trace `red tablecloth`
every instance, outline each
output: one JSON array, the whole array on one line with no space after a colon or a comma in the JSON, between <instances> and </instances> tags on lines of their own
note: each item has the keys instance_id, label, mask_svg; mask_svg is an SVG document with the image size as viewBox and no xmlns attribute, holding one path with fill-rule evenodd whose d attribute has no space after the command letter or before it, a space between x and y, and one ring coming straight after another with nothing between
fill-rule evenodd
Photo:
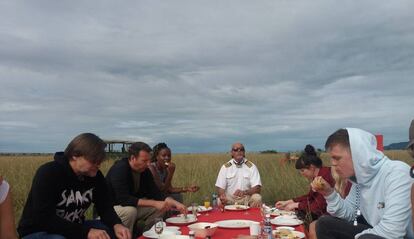
<instances>
[{"instance_id":1,"label":"red tablecloth","mask_svg":"<svg viewBox=\"0 0 414 239\"><path fill-rule=\"evenodd\" d=\"M198 216L198 222L214 222L222 220L235 219L243 219L252 220L260 222L262 219L259 208L252 208L248 210L248 215L244 214L245 211L229 211L221 212L219 211L209 212L209 216L204 213ZM233 237L237 237L239 235L249 235L250 232L249 228L239 229L234 229L218 228L216 232L213 237L215 239L229 239ZM187 225L179 227L181 228L182 235L188 235L189 230ZM295 226L295 230L299 231L304 232L304 228L303 225ZM138 239L144 239L147 237L142 236ZM275 227L273 224L273 230Z\"/></svg>"}]
</instances>

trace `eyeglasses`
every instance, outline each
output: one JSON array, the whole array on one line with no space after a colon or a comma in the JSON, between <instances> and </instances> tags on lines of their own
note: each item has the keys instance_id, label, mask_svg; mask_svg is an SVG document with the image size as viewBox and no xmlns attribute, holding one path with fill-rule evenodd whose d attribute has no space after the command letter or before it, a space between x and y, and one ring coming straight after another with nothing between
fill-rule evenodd
<instances>
[{"instance_id":1,"label":"eyeglasses","mask_svg":"<svg viewBox=\"0 0 414 239\"><path fill-rule=\"evenodd\" d=\"M232 151L235 152L243 152L246 150L243 148L232 148Z\"/></svg>"}]
</instances>

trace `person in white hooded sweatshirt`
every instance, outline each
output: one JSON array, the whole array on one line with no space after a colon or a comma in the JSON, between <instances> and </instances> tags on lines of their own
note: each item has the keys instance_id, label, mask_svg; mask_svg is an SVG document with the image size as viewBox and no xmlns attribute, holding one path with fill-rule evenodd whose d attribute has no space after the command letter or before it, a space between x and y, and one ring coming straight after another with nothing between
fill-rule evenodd
<instances>
[{"instance_id":1,"label":"person in white hooded sweatshirt","mask_svg":"<svg viewBox=\"0 0 414 239\"><path fill-rule=\"evenodd\" d=\"M332 216L323 216L317 221L316 230L318 239L340 239L344 238L369 239L375 239L384 238L391 239L414 238L413 233L410 196L410 191L413 180L409 175L409 166L404 162L391 160L375 147L377 143L374 135L361 129L351 128L346 128L337 131L328 137L325 147L331 158L332 166L341 177L349 179L352 183L352 187L348 196L344 199L324 181L321 188L320 182L314 181L311 185L313 189L324 195L327 202L327 210Z\"/></svg>"}]
</instances>

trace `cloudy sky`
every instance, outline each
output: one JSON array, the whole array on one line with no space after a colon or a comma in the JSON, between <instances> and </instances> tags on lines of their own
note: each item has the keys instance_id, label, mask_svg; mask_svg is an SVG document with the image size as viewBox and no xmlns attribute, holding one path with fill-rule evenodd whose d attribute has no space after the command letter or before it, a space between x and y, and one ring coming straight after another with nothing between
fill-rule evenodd
<instances>
[{"instance_id":1,"label":"cloudy sky","mask_svg":"<svg viewBox=\"0 0 414 239\"><path fill-rule=\"evenodd\" d=\"M29 1L7 0L0 3L0 152L52 152L64 149L72 138L82 132L92 132L106 139L141 140L153 145L158 142L167 142L175 152L219 152L228 151L232 142L241 140L249 151L272 149L281 151L302 149L307 142L322 148L328 135L340 127L359 127L374 133L384 133L384 143L407 141L409 124L414 116L414 1L325 1L321 0L303 1L272 0L266 1L179 0L171 1L150 0L146 1Z\"/></svg>"}]
</instances>

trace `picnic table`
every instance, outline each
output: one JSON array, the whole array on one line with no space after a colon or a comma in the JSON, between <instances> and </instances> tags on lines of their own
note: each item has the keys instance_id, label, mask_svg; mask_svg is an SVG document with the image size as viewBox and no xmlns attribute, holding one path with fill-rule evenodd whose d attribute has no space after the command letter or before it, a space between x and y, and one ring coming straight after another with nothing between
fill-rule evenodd
<instances>
[{"instance_id":1,"label":"picnic table","mask_svg":"<svg viewBox=\"0 0 414 239\"><path fill-rule=\"evenodd\" d=\"M243 213L246 211L223 211L225 212L217 211L210 211L207 216L206 213L202 213L198 218L198 222L208 222L212 223L217 221L235 219L240 219L251 220L260 222L262 219L261 214L259 208L248 208L248 214ZM249 228L233 229L222 228L218 228L213 237L213 239L225 239L236 238L240 235L249 235L250 233ZM179 227L183 235L188 235L189 230L188 225L183 225ZM304 232L304 228L303 224L298 226L295 226L295 230L299 231ZM137 239L146 239L146 237L142 236ZM276 226L272 225L272 227L274 230ZM173 225L172 223L167 225Z\"/></svg>"}]
</instances>

